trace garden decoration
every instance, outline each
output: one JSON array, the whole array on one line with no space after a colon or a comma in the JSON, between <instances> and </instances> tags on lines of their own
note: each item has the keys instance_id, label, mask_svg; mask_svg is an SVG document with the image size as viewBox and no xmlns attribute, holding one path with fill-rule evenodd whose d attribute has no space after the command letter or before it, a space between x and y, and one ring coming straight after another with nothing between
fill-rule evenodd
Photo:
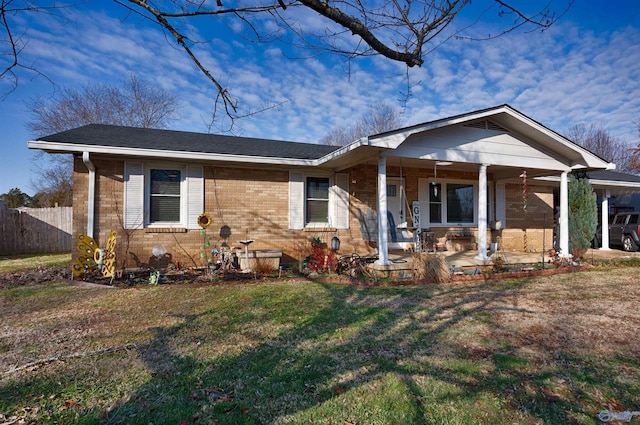
<instances>
[{"instance_id":1,"label":"garden decoration","mask_svg":"<svg viewBox=\"0 0 640 425\"><path fill-rule=\"evenodd\" d=\"M228 272L235 270L237 262L237 258L235 254L229 246L224 242L221 248L212 248L211 253L212 257L219 259L214 264L210 264L209 271L213 274Z\"/></svg>"},{"instance_id":2,"label":"garden decoration","mask_svg":"<svg viewBox=\"0 0 640 425\"><path fill-rule=\"evenodd\" d=\"M526 213L528 211L528 207L527 203L528 199L528 185L527 174L526 170L523 170L519 177L522 178L522 187L523 205L523 209Z\"/></svg>"},{"instance_id":3,"label":"garden decoration","mask_svg":"<svg viewBox=\"0 0 640 425\"><path fill-rule=\"evenodd\" d=\"M313 272L330 271L336 271L338 264L337 254L335 250L330 250L326 251L323 247L320 238L311 238L311 254L308 263L309 270Z\"/></svg>"},{"instance_id":4,"label":"garden decoration","mask_svg":"<svg viewBox=\"0 0 640 425\"><path fill-rule=\"evenodd\" d=\"M208 227L212 224L212 217L207 213L204 213L200 214L197 220L199 225L202 229L206 229Z\"/></svg>"},{"instance_id":5,"label":"garden decoration","mask_svg":"<svg viewBox=\"0 0 640 425\"><path fill-rule=\"evenodd\" d=\"M149 282L150 285L157 285L161 280L160 273L159 271L155 271L150 273Z\"/></svg>"},{"instance_id":6,"label":"garden decoration","mask_svg":"<svg viewBox=\"0 0 640 425\"><path fill-rule=\"evenodd\" d=\"M88 275L92 276L101 274L104 277L113 277L115 273L115 253L117 234L116 230L112 230L107 241L106 247L103 249L99 248L95 240L90 236L83 234L79 234L77 248L78 254L72 267L72 272L75 279L82 278Z\"/></svg>"},{"instance_id":7,"label":"garden decoration","mask_svg":"<svg viewBox=\"0 0 640 425\"><path fill-rule=\"evenodd\" d=\"M211 244L210 243L206 230L212 223L212 217L206 212L199 215L197 222L201 229L200 233L203 237L203 243L200 247L200 256L205 263L205 267L206 269L213 260L207 256L207 251Z\"/></svg>"},{"instance_id":8,"label":"garden decoration","mask_svg":"<svg viewBox=\"0 0 640 425\"><path fill-rule=\"evenodd\" d=\"M166 251L165 247L161 244L156 244L152 249L152 253L157 259L157 268L159 268L161 259L163 258L166 253Z\"/></svg>"},{"instance_id":9,"label":"garden decoration","mask_svg":"<svg viewBox=\"0 0 640 425\"><path fill-rule=\"evenodd\" d=\"M160 267L160 262L166 253L165 247L161 244L156 244L152 249L152 254L156 257L157 261L156 266L156 271L150 273L149 284L156 285L161 281L161 277L159 269Z\"/></svg>"},{"instance_id":10,"label":"garden decoration","mask_svg":"<svg viewBox=\"0 0 640 425\"><path fill-rule=\"evenodd\" d=\"M245 263L246 269L242 271L245 272L250 272L251 270L250 264L249 261L249 245L255 241L251 239L248 239L248 232L245 232L246 238L246 239L237 242L245 246Z\"/></svg>"}]
</instances>

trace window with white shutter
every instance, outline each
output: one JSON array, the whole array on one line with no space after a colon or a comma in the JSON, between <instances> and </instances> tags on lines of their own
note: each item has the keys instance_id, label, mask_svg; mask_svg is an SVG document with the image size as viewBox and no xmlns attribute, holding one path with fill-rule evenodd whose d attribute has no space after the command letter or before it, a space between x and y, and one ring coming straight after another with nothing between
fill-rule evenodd
<instances>
[{"instance_id":1,"label":"window with white shutter","mask_svg":"<svg viewBox=\"0 0 640 425\"><path fill-rule=\"evenodd\" d=\"M124 199L124 218L125 228L132 229L140 229L144 227L182 227L190 229L198 229L197 216L203 212L204 202L204 190L203 167L199 166L161 163L162 164L149 163L127 162L125 166Z\"/></svg>"},{"instance_id":2,"label":"window with white shutter","mask_svg":"<svg viewBox=\"0 0 640 425\"><path fill-rule=\"evenodd\" d=\"M348 174L336 174L329 176L310 174L291 170L289 181L289 229L298 229L318 227L332 227L340 229L349 229L349 199Z\"/></svg>"}]
</instances>

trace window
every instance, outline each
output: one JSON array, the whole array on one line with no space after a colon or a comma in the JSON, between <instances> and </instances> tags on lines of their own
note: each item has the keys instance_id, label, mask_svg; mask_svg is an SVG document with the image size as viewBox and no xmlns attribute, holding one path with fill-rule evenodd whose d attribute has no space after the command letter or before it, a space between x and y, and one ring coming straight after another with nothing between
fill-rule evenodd
<instances>
[{"instance_id":1,"label":"window","mask_svg":"<svg viewBox=\"0 0 640 425\"><path fill-rule=\"evenodd\" d=\"M429 225L459 226L474 225L477 223L477 212L475 208L477 201L477 182L470 182L450 180L439 181L430 181L428 186Z\"/></svg>"},{"instance_id":2,"label":"window","mask_svg":"<svg viewBox=\"0 0 640 425\"><path fill-rule=\"evenodd\" d=\"M315 224L323 224L328 223L329 211L329 186L330 188L329 178L323 177L307 177L306 182L306 223Z\"/></svg>"},{"instance_id":3,"label":"window","mask_svg":"<svg viewBox=\"0 0 640 425\"><path fill-rule=\"evenodd\" d=\"M626 218L627 218L626 215L619 215L614 218L614 223L612 224L625 224Z\"/></svg>"},{"instance_id":4,"label":"window","mask_svg":"<svg viewBox=\"0 0 640 425\"><path fill-rule=\"evenodd\" d=\"M181 189L182 175L181 170L173 169L150 169L150 187L149 210L149 223L176 223L181 221Z\"/></svg>"},{"instance_id":5,"label":"window","mask_svg":"<svg viewBox=\"0 0 640 425\"><path fill-rule=\"evenodd\" d=\"M430 217L430 223L442 223L442 186L440 183L432 182L430 185L430 189L429 193L430 197L429 205Z\"/></svg>"},{"instance_id":6,"label":"window","mask_svg":"<svg viewBox=\"0 0 640 425\"><path fill-rule=\"evenodd\" d=\"M447 223L474 223L474 193L472 184L447 184L446 188L447 194Z\"/></svg>"},{"instance_id":7,"label":"window","mask_svg":"<svg viewBox=\"0 0 640 425\"><path fill-rule=\"evenodd\" d=\"M348 229L350 222L349 204L350 200L349 187L349 173L326 174L322 176L306 174L298 170L290 170L289 175L289 228L299 230L307 228L332 227L339 229Z\"/></svg>"},{"instance_id":8,"label":"window","mask_svg":"<svg viewBox=\"0 0 640 425\"><path fill-rule=\"evenodd\" d=\"M125 229L142 229L146 227L161 228L165 227L176 228L199 229L197 218L204 210L204 189L203 166L195 164L155 163L146 164L142 162L126 161L124 172L124 199L123 224Z\"/></svg>"}]
</instances>

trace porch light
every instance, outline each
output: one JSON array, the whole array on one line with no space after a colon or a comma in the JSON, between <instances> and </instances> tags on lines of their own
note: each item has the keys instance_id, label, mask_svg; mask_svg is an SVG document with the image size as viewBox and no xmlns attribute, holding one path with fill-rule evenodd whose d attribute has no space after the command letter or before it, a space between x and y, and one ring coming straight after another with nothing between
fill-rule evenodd
<instances>
[{"instance_id":1,"label":"porch light","mask_svg":"<svg viewBox=\"0 0 640 425\"><path fill-rule=\"evenodd\" d=\"M338 251L340 247L340 241L338 237L336 236L334 236L331 240L331 250L334 251Z\"/></svg>"},{"instance_id":2,"label":"porch light","mask_svg":"<svg viewBox=\"0 0 640 425\"><path fill-rule=\"evenodd\" d=\"M433 194L436 198L438 196L437 175L437 166L448 166L453 164L453 162L449 161L436 161L434 165L434 181L431 183L433 187Z\"/></svg>"}]
</instances>

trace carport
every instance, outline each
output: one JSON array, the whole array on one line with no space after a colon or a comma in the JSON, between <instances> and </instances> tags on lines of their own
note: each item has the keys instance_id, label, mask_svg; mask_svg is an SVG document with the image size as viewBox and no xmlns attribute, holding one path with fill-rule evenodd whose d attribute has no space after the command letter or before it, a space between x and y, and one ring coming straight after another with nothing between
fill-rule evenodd
<instances>
[{"instance_id":1,"label":"carport","mask_svg":"<svg viewBox=\"0 0 640 425\"><path fill-rule=\"evenodd\" d=\"M598 171L591 171L587 173L589 180L599 199L600 221L602 229L602 237L600 250L610 250L609 227L609 218L616 213L615 206L619 206L611 201L615 199L625 198L624 205L637 211L640 206L640 176L607 170L600 170ZM556 177L542 177L543 180L554 181L560 182L560 179Z\"/></svg>"}]
</instances>

